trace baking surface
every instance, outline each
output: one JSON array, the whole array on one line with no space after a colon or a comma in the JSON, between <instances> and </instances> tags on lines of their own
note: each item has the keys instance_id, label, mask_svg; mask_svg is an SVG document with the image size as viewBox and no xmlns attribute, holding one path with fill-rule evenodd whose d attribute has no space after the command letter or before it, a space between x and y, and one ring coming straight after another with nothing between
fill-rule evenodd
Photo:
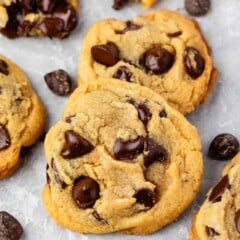
<instances>
[{"instance_id":1,"label":"baking surface","mask_svg":"<svg viewBox=\"0 0 240 240\"><path fill-rule=\"evenodd\" d=\"M201 190L196 199L186 212L181 215L177 221L154 234L144 237L144 239L173 240L187 240L192 216L202 202L207 191L218 179L222 169L226 162L221 162L209 159L206 155L211 140L219 133L228 132L233 134L240 139L240 129L239 125L240 113L239 109L240 95L240 78L239 74L240 62L240 29L239 25L240 19L240 0L212 0L212 9L206 16L197 18L212 49L215 65L220 70L220 75L213 92L206 104L200 107L186 117L197 127L202 141L205 167L204 178ZM147 12L140 4L134 4L119 11L111 10L112 0L82 0L79 14L80 20L79 26L69 38L62 41L58 40L26 38L10 40L0 35L0 53L10 58L23 69L30 79L33 86L42 100L46 108L48 117L46 130L60 118L68 97L59 97L53 94L47 87L42 76L51 71L62 68L69 72L76 83L77 69L82 40L89 26L99 19L110 17L126 20ZM45 168L46 164L43 149L43 145L40 141L31 150L26 161L12 178L0 181L0 211L4 210L14 215L22 224L25 231L23 240L73 240L142 239L143 237L130 236L121 234L98 235L81 235L59 227L47 214L41 201L41 192L45 182ZM179 11L181 13L186 14L183 0L160 0L154 8L165 8Z\"/></svg>"}]
</instances>

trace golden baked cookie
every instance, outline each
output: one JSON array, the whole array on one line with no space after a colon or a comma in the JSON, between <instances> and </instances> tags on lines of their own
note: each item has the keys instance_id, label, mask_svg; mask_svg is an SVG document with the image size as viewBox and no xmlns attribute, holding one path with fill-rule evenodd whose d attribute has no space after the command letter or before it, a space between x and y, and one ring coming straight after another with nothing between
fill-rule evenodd
<instances>
[{"instance_id":1,"label":"golden baked cookie","mask_svg":"<svg viewBox=\"0 0 240 240\"><path fill-rule=\"evenodd\" d=\"M235 240L240 239L240 174L240 153L232 159L232 160L223 170L221 179L215 187L209 190L206 199L194 217L192 227L190 233L190 240Z\"/></svg>"},{"instance_id":2,"label":"golden baked cookie","mask_svg":"<svg viewBox=\"0 0 240 240\"><path fill-rule=\"evenodd\" d=\"M77 25L78 18L77 14L78 4L78 0L64 0L60 1L56 0L41 0L37 1L21 0L0 0L0 33L10 38L13 38L21 36L47 36L51 38L56 37L61 39L67 37L71 32Z\"/></svg>"},{"instance_id":3,"label":"golden baked cookie","mask_svg":"<svg viewBox=\"0 0 240 240\"><path fill-rule=\"evenodd\" d=\"M200 150L200 141L196 129L179 113L168 105L162 97L146 87L110 79L102 79L98 81L90 81L76 89L70 98L61 120L49 130L45 140L45 149L47 161L47 176L48 182L45 186L43 193L43 202L48 212L56 222L65 227L83 233L106 233L120 231L130 234L149 234L174 221L191 203L199 190L202 177L203 165Z\"/></svg>"},{"instance_id":4,"label":"golden baked cookie","mask_svg":"<svg viewBox=\"0 0 240 240\"><path fill-rule=\"evenodd\" d=\"M200 104L205 102L217 77L217 70L214 68L209 49L196 22L175 12L164 10L159 10L151 13L145 16L136 18L131 21L125 22L113 19L109 19L98 21L91 27L84 40L81 53L78 73L79 77L79 83L86 82L103 77L112 77L122 80L137 83L150 88L163 96L168 102L172 106L184 114L191 112Z\"/></svg>"},{"instance_id":5,"label":"golden baked cookie","mask_svg":"<svg viewBox=\"0 0 240 240\"><path fill-rule=\"evenodd\" d=\"M32 145L42 133L45 122L45 111L41 102L33 90L27 78L21 70L12 62L4 56L0 55L0 179L2 179L11 176L20 164L22 159L22 152L24 148Z\"/></svg>"}]
</instances>

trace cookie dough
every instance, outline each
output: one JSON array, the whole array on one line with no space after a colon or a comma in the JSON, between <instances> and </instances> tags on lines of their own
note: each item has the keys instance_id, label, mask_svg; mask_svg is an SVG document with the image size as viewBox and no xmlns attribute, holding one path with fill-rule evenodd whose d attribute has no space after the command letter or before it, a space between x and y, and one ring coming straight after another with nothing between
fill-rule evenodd
<instances>
[{"instance_id":1,"label":"cookie dough","mask_svg":"<svg viewBox=\"0 0 240 240\"><path fill-rule=\"evenodd\" d=\"M14 0L0 0L0 32L4 35L10 38L13 38L21 36L47 36L51 38L56 37L61 39L67 37L71 32L77 25L78 18L77 14L78 4L78 0L65 0L59 1L55 0L51 1L47 0L32 1Z\"/></svg>"},{"instance_id":2,"label":"cookie dough","mask_svg":"<svg viewBox=\"0 0 240 240\"><path fill-rule=\"evenodd\" d=\"M47 161L47 181L43 193L43 201L47 210L57 223L63 226L77 231L81 233L106 233L120 231L130 234L149 234L174 221L191 203L199 190L202 178L203 164L200 149L200 141L196 129L179 113L168 105L162 97L151 90L136 84L123 82L112 79L102 79L98 81L92 81L77 88L70 98L61 120L49 130L45 140L45 149Z\"/></svg>"},{"instance_id":3,"label":"cookie dough","mask_svg":"<svg viewBox=\"0 0 240 240\"><path fill-rule=\"evenodd\" d=\"M216 186L209 191L203 204L198 211L193 219L193 223L190 234L190 240L231 240L240 239L240 195L239 190L240 184L240 153L233 158L233 159L225 168L222 173L222 177Z\"/></svg>"},{"instance_id":4,"label":"cookie dough","mask_svg":"<svg viewBox=\"0 0 240 240\"><path fill-rule=\"evenodd\" d=\"M214 67L209 48L206 43L196 22L175 12L164 10L159 10L142 17L139 17L127 22L119 21L115 19L108 19L99 21L93 25L85 37L82 48L78 73L79 77L79 84L103 77L112 77L146 86L159 93L169 102L169 104L184 114L188 113L194 110L196 106L206 101L209 94L217 77L217 71Z\"/></svg>"},{"instance_id":5,"label":"cookie dough","mask_svg":"<svg viewBox=\"0 0 240 240\"><path fill-rule=\"evenodd\" d=\"M4 56L0 55L0 179L2 179L11 176L20 164L22 160L24 151L25 148L31 146L41 134L43 130L45 122L45 111L41 102L33 90L27 78L21 70L12 62Z\"/></svg>"}]
</instances>

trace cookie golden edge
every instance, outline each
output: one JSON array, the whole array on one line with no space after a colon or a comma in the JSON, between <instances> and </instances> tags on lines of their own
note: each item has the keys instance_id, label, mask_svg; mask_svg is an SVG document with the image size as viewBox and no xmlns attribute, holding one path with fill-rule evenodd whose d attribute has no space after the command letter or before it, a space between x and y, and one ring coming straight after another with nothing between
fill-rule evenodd
<instances>
[{"instance_id":1,"label":"cookie golden edge","mask_svg":"<svg viewBox=\"0 0 240 240\"><path fill-rule=\"evenodd\" d=\"M169 18L178 18L182 19L190 24L190 22L199 33L201 37L200 41L201 40L204 44L207 50L209 61L209 68L211 68L211 72L209 74L207 86L205 88L204 94L196 101L193 103L191 107L189 105L186 109L182 107L179 108L178 111L185 115L195 110L195 108L207 102L208 98L210 95L218 78L219 72L217 68L214 65L211 52L211 49L208 44L199 25L199 24L196 20L183 15L174 11L169 10L165 9L159 9L161 10L156 10L149 13L145 15L134 18L132 20L140 18L147 19L155 18L156 14L161 14L169 16ZM83 74L88 76L93 79L98 78L103 76L98 76L98 74L91 70L87 69L86 65L83 59L89 54L87 48L83 47L80 53L80 56L78 64L78 83L79 85L86 81L82 75L82 68L86 74ZM94 37L94 31L97 31L97 24L108 22L110 25L116 21L120 21L120 20L113 18L106 19L100 20L92 25L89 29L84 38L82 46L89 45L86 43ZM94 63L92 60L90 64Z\"/></svg>"},{"instance_id":2,"label":"cookie golden edge","mask_svg":"<svg viewBox=\"0 0 240 240\"><path fill-rule=\"evenodd\" d=\"M0 152L0 160L3 164L0 164L0 180L11 177L20 166L23 160L20 156L21 147L28 147L34 144L41 135L45 127L45 108L43 104L32 87L29 80L25 74L19 66L6 57L0 54L0 59L4 60L8 64L10 72L14 70L14 74L18 74L23 80L27 85L30 90L31 94L32 108L31 114L29 116L26 121L26 128L22 136L20 141L21 141L19 146L11 146L7 149ZM6 163L6 159L8 159ZM10 160L9 158L10 155Z\"/></svg>"},{"instance_id":3,"label":"cookie golden edge","mask_svg":"<svg viewBox=\"0 0 240 240\"><path fill-rule=\"evenodd\" d=\"M195 141L198 146L195 153L191 155L192 160L191 164L195 164L193 168L191 181L193 180L192 185L189 185L188 194L182 194L182 200L179 205L178 210L174 209L165 219L164 222L152 221L152 218L148 219L148 221L141 222L139 226L134 228L126 229L119 231L126 234L143 235L147 235L157 231L177 219L190 205L192 203L200 189L202 181L203 171L203 164L201 151L201 144L196 128L189 123L189 122L185 120L184 129L190 132ZM81 226L80 230L79 225L72 222L70 222L71 218L66 212L64 217L59 215L58 209L52 201L51 195L51 191L50 186L46 184L42 193L42 200L45 207L50 216L60 225L69 229L76 231L80 233L90 233L104 234L106 233L102 228L98 227L92 228L91 233L87 227L85 230L85 226ZM93 81L82 85L76 89L70 98L65 108L66 111L72 106L74 102L76 102L80 94L84 94L95 89L101 88L102 85L107 84L111 85L111 87L116 87L123 84L113 79L101 79L101 81ZM162 100L166 109L170 108L173 113L178 115L180 119L185 119L185 117L177 111L168 105L166 101L158 94L147 88L133 83L122 83L127 85L129 89L143 91L147 91L151 94L158 95ZM44 146L46 154L51 143L49 139L50 139L51 132L54 127L54 125L48 133L45 140Z\"/></svg>"}]
</instances>

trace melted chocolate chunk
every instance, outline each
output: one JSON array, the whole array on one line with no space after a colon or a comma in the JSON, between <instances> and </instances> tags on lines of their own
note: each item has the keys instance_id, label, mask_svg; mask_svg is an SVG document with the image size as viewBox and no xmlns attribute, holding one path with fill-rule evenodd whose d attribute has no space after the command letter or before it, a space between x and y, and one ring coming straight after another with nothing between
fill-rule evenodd
<instances>
[{"instance_id":1,"label":"melted chocolate chunk","mask_svg":"<svg viewBox=\"0 0 240 240\"><path fill-rule=\"evenodd\" d=\"M0 125L0 150L2 150L6 149L11 145L11 141L9 133L6 127L2 125Z\"/></svg>"},{"instance_id":2,"label":"melted chocolate chunk","mask_svg":"<svg viewBox=\"0 0 240 240\"><path fill-rule=\"evenodd\" d=\"M162 110L159 114L160 117L163 118L167 118L167 112L166 114L165 110Z\"/></svg>"},{"instance_id":3,"label":"melted chocolate chunk","mask_svg":"<svg viewBox=\"0 0 240 240\"><path fill-rule=\"evenodd\" d=\"M235 223L236 228L238 232L239 234L240 232L240 210L238 210L235 214L235 219L234 217Z\"/></svg>"},{"instance_id":4,"label":"melted chocolate chunk","mask_svg":"<svg viewBox=\"0 0 240 240\"><path fill-rule=\"evenodd\" d=\"M3 60L0 59L0 73L5 74L3 75L8 75L9 73L8 67L7 63Z\"/></svg>"},{"instance_id":5,"label":"melted chocolate chunk","mask_svg":"<svg viewBox=\"0 0 240 240\"><path fill-rule=\"evenodd\" d=\"M52 159L51 164L52 169L54 170L55 176L55 181L60 185L62 189L65 189L67 186L67 184L60 178L58 170L55 163L54 159Z\"/></svg>"},{"instance_id":6,"label":"melted chocolate chunk","mask_svg":"<svg viewBox=\"0 0 240 240\"><path fill-rule=\"evenodd\" d=\"M79 207L83 209L90 208L95 204L96 200L100 198L99 192L101 191L97 182L91 178L87 177L81 177L75 181L72 191L72 195L75 202L78 206Z\"/></svg>"},{"instance_id":7,"label":"melted chocolate chunk","mask_svg":"<svg viewBox=\"0 0 240 240\"><path fill-rule=\"evenodd\" d=\"M128 3L129 0L114 0L112 8L116 10L121 10L119 9L123 8L123 6L127 3Z\"/></svg>"},{"instance_id":8,"label":"melted chocolate chunk","mask_svg":"<svg viewBox=\"0 0 240 240\"><path fill-rule=\"evenodd\" d=\"M64 96L69 94L71 92L71 88L72 82L71 78L67 72L61 69L60 70L54 71L47 74L44 77L46 83L49 88L50 89L56 94L60 96Z\"/></svg>"},{"instance_id":9,"label":"melted chocolate chunk","mask_svg":"<svg viewBox=\"0 0 240 240\"><path fill-rule=\"evenodd\" d=\"M57 5L59 1L60 0L37 0L37 5L40 11L44 13L53 13L53 12ZM29 0L28 1L29 3Z\"/></svg>"},{"instance_id":10,"label":"melted chocolate chunk","mask_svg":"<svg viewBox=\"0 0 240 240\"><path fill-rule=\"evenodd\" d=\"M143 204L146 207L152 208L155 205L157 198L156 192L146 188L145 188L138 190L133 197L137 199L137 203Z\"/></svg>"},{"instance_id":11,"label":"melted chocolate chunk","mask_svg":"<svg viewBox=\"0 0 240 240\"><path fill-rule=\"evenodd\" d=\"M99 215L97 211L94 211L92 214L94 218L98 221L103 223L104 224L108 224L108 222L103 218Z\"/></svg>"},{"instance_id":12,"label":"melted chocolate chunk","mask_svg":"<svg viewBox=\"0 0 240 240\"><path fill-rule=\"evenodd\" d=\"M208 155L211 158L219 160L228 160L233 158L239 151L239 143L237 138L231 134L223 133L225 134L221 134L215 137L211 143L209 148Z\"/></svg>"},{"instance_id":13,"label":"melted chocolate chunk","mask_svg":"<svg viewBox=\"0 0 240 240\"><path fill-rule=\"evenodd\" d=\"M198 50L192 47L187 47L184 54L184 61L186 72L194 79L199 78L197 77L201 76L205 68L205 61L201 55Z\"/></svg>"},{"instance_id":14,"label":"melted chocolate chunk","mask_svg":"<svg viewBox=\"0 0 240 240\"><path fill-rule=\"evenodd\" d=\"M210 0L185 0L185 7L189 14L195 16L205 15L209 10L210 8Z\"/></svg>"},{"instance_id":15,"label":"melted chocolate chunk","mask_svg":"<svg viewBox=\"0 0 240 240\"><path fill-rule=\"evenodd\" d=\"M109 67L112 66L114 66L119 60L119 51L117 45L112 42L108 42L107 44L97 45L92 47L91 52L93 59L99 63Z\"/></svg>"},{"instance_id":16,"label":"melted chocolate chunk","mask_svg":"<svg viewBox=\"0 0 240 240\"><path fill-rule=\"evenodd\" d=\"M132 73L129 69L128 67L124 66L120 66L114 74L113 77L114 78L130 82L131 76L132 78Z\"/></svg>"},{"instance_id":17,"label":"melted chocolate chunk","mask_svg":"<svg viewBox=\"0 0 240 240\"><path fill-rule=\"evenodd\" d=\"M181 35L182 35L182 31L178 31L176 32L168 33L167 36L172 38L177 37Z\"/></svg>"},{"instance_id":18,"label":"melted chocolate chunk","mask_svg":"<svg viewBox=\"0 0 240 240\"><path fill-rule=\"evenodd\" d=\"M143 56L143 64L147 72L151 72L154 74L162 74L168 71L172 66L174 62L174 55L170 52L164 48L157 46L154 47L146 51Z\"/></svg>"},{"instance_id":19,"label":"melted chocolate chunk","mask_svg":"<svg viewBox=\"0 0 240 240\"><path fill-rule=\"evenodd\" d=\"M66 159L70 159L80 157L92 151L94 147L89 141L81 136L75 132L71 130L69 130L65 132L65 144L61 153L61 156Z\"/></svg>"},{"instance_id":20,"label":"melted chocolate chunk","mask_svg":"<svg viewBox=\"0 0 240 240\"><path fill-rule=\"evenodd\" d=\"M0 214L0 239L5 240L20 240L23 234L23 229L21 225L18 220L8 213L4 211L1 211Z\"/></svg>"},{"instance_id":21,"label":"melted chocolate chunk","mask_svg":"<svg viewBox=\"0 0 240 240\"><path fill-rule=\"evenodd\" d=\"M33 29L34 25L34 24L28 21L23 21L23 23L22 24L18 26L17 33L18 36L28 36L31 30Z\"/></svg>"},{"instance_id":22,"label":"melted chocolate chunk","mask_svg":"<svg viewBox=\"0 0 240 240\"><path fill-rule=\"evenodd\" d=\"M152 113L150 111L148 107L145 103L141 102L138 102L132 99L130 99L129 102L130 103L135 107L138 112L138 118L142 121L145 126L146 126L148 122L151 118L152 117Z\"/></svg>"},{"instance_id":23,"label":"melted chocolate chunk","mask_svg":"<svg viewBox=\"0 0 240 240\"><path fill-rule=\"evenodd\" d=\"M156 161L161 162L161 163L166 161L168 156L166 149L162 146L156 143L154 139L147 137L145 141L145 151L147 151L146 155L144 157L144 163L145 167L147 167L151 165L152 163Z\"/></svg>"},{"instance_id":24,"label":"melted chocolate chunk","mask_svg":"<svg viewBox=\"0 0 240 240\"><path fill-rule=\"evenodd\" d=\"M210 237L219 236L220 234L219 233L215 231L216 230L210 227L206 226L206 229L205 227L207 235Z\"/></svg>"},{"instance_id":25,"label":"melted chocolate chunk","mask_svg":"<svg viewBox=\"0 0 240 240\"><path fill-rule=\"evenodd\" d=\"M121 31L116 31L117 34L124 34L129 31L135 31L140 29L143 27L140 25L134 24L133 22L129 21L126 22L126 27Z\"/></svg>"},{"instance_id":26,"label":"melted chocolate chunk","mask_svg":"<svg viewBox=\"0 0 240 240\"><path fill-rule=\"evenodd\" d=\"M214 202L212 203L220 202L222 198L222 196L226 189L230 189L231 185L230 187L228 176L227 174L226 176L224 176L221 180L213 189L209 197L209 201Z\"/></svg>"},{"instance_id":27,"label":"melted chocolate chunk","mask_svg":"<svg viewBox=\"0 0 240 240\"><path fill-rule=\"evenodd\" d=\"M115 144L114 145L113 151L115 159L120 160L131 160L135 158L144 151L144 137L140 136L133 140L128 140L126 141L120 138L116 140Z\"/></svg>"}]
</instances>

